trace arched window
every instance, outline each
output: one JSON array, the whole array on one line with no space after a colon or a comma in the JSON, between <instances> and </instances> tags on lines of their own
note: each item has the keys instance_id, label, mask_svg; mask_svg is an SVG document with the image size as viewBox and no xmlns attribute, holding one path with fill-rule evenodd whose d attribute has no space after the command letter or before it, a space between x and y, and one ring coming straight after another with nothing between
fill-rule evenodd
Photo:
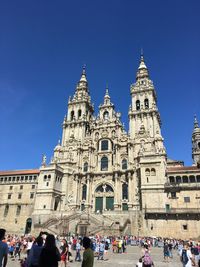
<instances>
[{"instance_id":1,"label":"arched window","mask_svg":"<svg viewBox=\"0 0 200 267\"><path fill-rule=\"evenodd\" d=\"M25 232L25 234L27 234L31 232L32 223L32 219L30 218L29 217L26 221Z\"/></svg>"},{"instance_id":2,"label":"arched window","mask_svg":"<svg viewBox=\"0 0 200 267\"><path fill-rule=\"evenodd\" d=\"M82 112L79 108L78 113L78 119L80 119L82 114Z\"/></svg>"},{"instance_id":3,"label":"arched window","mask_svg":"<svg viewBox=\"0 0 200 267\"><path fill-rule=\"evenodd\" d=\"M198 144L198 149L200 149L200 141Z\"/></svg>"},{"instance_id":4,"label":"arched window","mask_svg":"<svg viewBox=\"0 0 200 267\"><path fill-rule=\"evenodd\" d=\"M144 102L145 109L148 109L149 107L149 100L147 99L145 99Z\"/></svg>"},{"instance_id":5,"label":"arched window","mask_svg":"<svg viewBox=\"0 0 200 267\"><path fill-rule=\"evenodd\" d=\"M175 177L174 176L170 176L169 179L169 180L170 183L174 183L175 181Z\"/></svg>"},{"instance_id":6,"label":"arched window","mask_svg":"<svg viewBox=\"0 0 200 267\"><path fill-rule=\"evenodd\" d=\"M108 140L102 140L101 143L101 150L103 151L108 150Z\"/></svg>"},{"instance_id":7,"label":"arched window","mask_svg":"<svg viewBox=\"0 0 200 267\"><path fill-rule=\"evenodd\" d=\"M184 176L182 177L183 183L188 183L188 176Z\"/></svg>"},{"instance_id":8,"label":"arched window","mask_svg":"<svg viewBox=\"0 0 200 267\"><path fill-rule=\"evenodd\" d=\"M153 167L151 170L151 176L155 176L156 175L156 171Z\"/></svg>"},{"instance_id":9,"label":"arched window","mask_svg":"<svg viewBox=\"0 0 200 267\"><path fill-rule=\"evenodd\" d=\"M103 192L104 191L103 186L104 185L100 185L96 188L95 192Z\"/></svg>"},{"instance_id":10,"label":"arched window","mask_svg":"<svg viewBox=\"0 0 200 267\"><path fill-rule=\"evenodd\" d=\"M181 176L176 176L176 183L181 183Z\"/></svg>"},{"instance_id":11,"label":"arched window","mask_svg":"<svg viewBox=\"0 0 200 267\"><path fill-rule=\"evenodd\" d=\"M122 199L128 199L128 184L124 183L122 185Z\"/></svg>"},{"instance_id":12,"label":"arched window","mask_svg":"<svg viewBox=\"0 0 200 267\"><path fill-rule=\"evenodd\" d=\"M104 155L101 159L101 171L107 171L108 169L108 158L105 156Z\"/></svg>"},{"instance_id":13,"label":"arched window","mask_svg":"<svg viewBox=\"0 0 200 267\"><path fill-rule=\"evenodd\" d=\"M104 120L109 119L109 112L107 111L106 110L103 114L103 118Z\"/></svg>"},{"instance_id":14,"label":"arched window","mask_svg":"<svg viewBox=\"0 0 200 267\"><path fill-rule=\"evenodd\" d=\"M148 176L150 176L150 169L147 168L145 171L145 175Z\"/></svg>"},{"instance_id":15,"label":"arched window","mask_svg":"<svg viewBox=\"0 0 200 267\"><path fill-rule=\"evenodd\" d=\"M9 210L9 205L6 205L5 208L4 212L4 216L5 218L8 214Z\"/></svg>"},{"instance_id":16,"label":"arched window","mask_svg":"<svg viewBox=\"0 0 200 267\"><path fill-rule=\"evenodd\" d=\"M74 118L74 111L71 111L71 122Z\"/></svg>"},{"instance_id":17,"label":"arched window","mask_svg":"<svg viewBox=\"0 0 200 267\"><path fill-rule=\"evenodd\" d=\"M85 183L82 188L82 200L86 200L87 190L87 186Z\"/></svg>"},{"instance_id":18,"label":"arched window","mask_svg":"<svg viewBox=\"0 0 200 267\"><path fill-rule=\"evenodd\" d=\"M99 185L96 189L95 192L114 192L112 187L110 185L106 184L102 185L104 184Z\"/></svg>"},{"instance_id":19,"label":"arched window","mask_svg":"<svg viewBox=\"0 0 200 267\"><path fill-rule=\"evenodd\" d=\"M136 102L136 110L140 110L140 101L138 99Z\"/></svg>"},{"instance_id":20,"label":"arched window","mask_svg":"<svg viewBox=\"0 0 200 267\"><path fill-rule=\"evenodd\" d=\"M126 170L127 168L127 161L128 160L124 159L122 161L122 170Z\"/></svg>"},{"instance_id":21,"label":"arched window","mask_svg":"<svg viewBox=\"0 0 200 267\"><path fill-rule=\"evenodd\" d=\"M59 203L60 201L59 197L56 197L55 200L54 206L54 210L55 212L58 208Z\"/></svg>"},{"instance_id":22,"label":"arched window","mask_svg":"<svg viewBox=\"0 0 200 267\"><path fill-rule=\"evenodd\" d=\"M104 184L105 192L114 192L112 187L110 185L106 184L105 186Z\"/></svg>"},{"instance_id":23,"label":"arched window","mask_svg":"<svg viewBox=\"0 0 200 267\"><path fill-rule=\"evenodd\" d=\"M87 172L88 170L88 162L85 162L83 168L83 172Z\"/></svg>"},{"instance_id":24,"label":"arched window","mask_svg":"<svg viewBox=\"0 0 200 267\"><path fill-rule=\"evenodd\" d=\"M196 182L195 177L194 175L190 175L189 178L190 183L195 183Z\"/></svg>"},{"instance_id":25,"label":"arched window","mask_svg":"<svg viewBox=\"0 0 200 267\"><path fill-rule=\"evenodd\" d=\"M18 205L17 208L16 212L16 216L19 216L21 211L21 205Z\"/></svg>"}]
</instances>

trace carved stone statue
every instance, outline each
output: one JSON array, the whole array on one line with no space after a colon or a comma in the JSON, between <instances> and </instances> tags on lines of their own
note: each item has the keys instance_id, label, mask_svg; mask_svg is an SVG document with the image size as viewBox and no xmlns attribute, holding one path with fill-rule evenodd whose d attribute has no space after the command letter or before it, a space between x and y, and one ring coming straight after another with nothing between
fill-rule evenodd
<instances>
[{"instance_id":1,"label":"carved stone statue","mask_svg":"<svg viewBox=\"0 0 200 267\"><path fill-rule=\"evenodd\" d=\"M46 155L43 155L42 158L42 166L46 166L46 162L47 158Z\"/></svg>"}]
</instances>

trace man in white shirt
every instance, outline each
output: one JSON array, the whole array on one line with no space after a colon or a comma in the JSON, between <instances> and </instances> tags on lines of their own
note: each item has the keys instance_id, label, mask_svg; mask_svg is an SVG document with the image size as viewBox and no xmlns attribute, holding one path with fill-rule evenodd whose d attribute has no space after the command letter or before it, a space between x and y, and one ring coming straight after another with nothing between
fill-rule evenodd
<instances>
[{"instance_id":1,"label":"man in white shirt","mask_svg":"<svg viewBox=\"0 0 200 267\"><path fill-rule=\"evenodd\" d=\"M81 249L80 240L77 240L76 247L76 252L75 261L81 261L81 257L80 253Z\"/></svg>"},{"instance_id":2,"label":"man in white shirt","mask_svg":"<svg viewBox=\"0 0 200 267\"><path fill-rule=\"evenodd\" d=\"M180 256L181 254L181 259L183 266L184 267L190 267L195 266L195 263L194 258L191 252L190 248L188 244L186 244L182 250Z\"/></svg>"},{"instance_id":3,"label":"man in white shirt","mask_svg":"<svg viewBox=\"0 0 200 267\"><path fill-rule=\"evenodd\" d=\"M7 243L6 243L2 241L5 237L5 234L6 230L4 229L0 229L0 267L6 267L8 255L8 247Z\"/></svg>"}]
</instances>

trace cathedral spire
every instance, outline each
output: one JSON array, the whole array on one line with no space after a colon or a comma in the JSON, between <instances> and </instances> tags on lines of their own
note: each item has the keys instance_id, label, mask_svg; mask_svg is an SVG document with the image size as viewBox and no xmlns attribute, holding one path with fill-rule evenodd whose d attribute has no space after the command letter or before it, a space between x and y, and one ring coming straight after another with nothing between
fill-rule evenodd
<instances>
[{"instance_id":1,"label":"cathedral spire","mask_svg":"<svg viewBox=\"0 0 200 267\"><path fill-rule=\"evenodd\" d=\"M106 85L106 90L105 97L110 98L108 89L108 85Z\"/></svg>"},{"instance_id":2,"label":"cathedral spire","mask_svg":"<svg viewBox=\"0 0 200 267\"><path fill-rule=\"evenodd\" d=\"M197 121L196 113L194 116L194 129L199 128L198 119Z\"/></svg>"},{"instance_id":3,"label":"cathedral spire","mask_svg":"<svg viewBox=\"0 0 200 267\"><path fill-rule=\"evenodd\" d=\"M144 58L143 49L141 49L140 60L140 64L138 69L147 69L146 64L145 66Z\"/></svg>"},{"instance_id":4,"label":"cathedral spire","mask_svg":"<svg viewBox=\"0 0 200 267\"><path fill-rule=\"evenodd\" d=\"M144 78L149 78L149 75L147 67L144 60L143 50L141 50L140 61L140 62L136 76L136 80Z\"/></svg>"},{"instance_id":5,"label":"cathedral spire","mask_svg":"<svg viewBox=\"0 0 200 267\"><path fill-rule=\"evenodd\" d=\"M108 85L106 85L106 92L104 98L104 104L110 104L110 98L108 89Z\"/></svg>"},{"instance_id":6,"label":"cathedral spire","mask_svg":"<svg viewBox=\"0 0 200 267\"><path fill-rule=\"evenodd\" d=\"M81 76L80 81L81 82L87 82L86 73L86 66L84 63Z\"/></svg>"}]
</instances>

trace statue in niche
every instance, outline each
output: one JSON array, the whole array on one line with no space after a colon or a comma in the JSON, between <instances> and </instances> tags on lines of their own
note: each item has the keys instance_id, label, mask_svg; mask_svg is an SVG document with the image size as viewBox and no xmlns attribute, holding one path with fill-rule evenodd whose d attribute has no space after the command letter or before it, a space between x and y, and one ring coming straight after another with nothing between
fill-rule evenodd
<instances>
[{"instance_id":1,"label":"statue in niche","mask_svg":"<svg viewBox=\"0 0 200 267\"><path fill-rule=\"evenodd\" d=\"M67 199L67 203L70 204L72 202L73 198L73 190L69 195L68 193Z\"/></svg>"},{"instance_id":2,"label":"statue in niche","mask_svg":"<svg viewBox=\"0 0 200 267\"><path fill-rule=\"evenodd\" d=\"M99 133L97 132L95 135L95 141L98 141L99 137Z\"/></svg>"},{"instance_id":3,"label":"statue in niche","mask_svg":"<svg viewBox=\"0 0 200 267\"><path fill-rule=\"evenodd\" d=\"M103 192L106 192L107 185L105 184L101 187L103 188Z\"/></svg>"},{"instance_id":4,"label":"statue in niche","mask_svg":"<svg viewBox=\"0 0 200 267\"><path fill-rule=\"evenodd\" d=\"M72 139L74 139L74 129L72 129L70 137Z\"/></svg>"}]
</instances>

